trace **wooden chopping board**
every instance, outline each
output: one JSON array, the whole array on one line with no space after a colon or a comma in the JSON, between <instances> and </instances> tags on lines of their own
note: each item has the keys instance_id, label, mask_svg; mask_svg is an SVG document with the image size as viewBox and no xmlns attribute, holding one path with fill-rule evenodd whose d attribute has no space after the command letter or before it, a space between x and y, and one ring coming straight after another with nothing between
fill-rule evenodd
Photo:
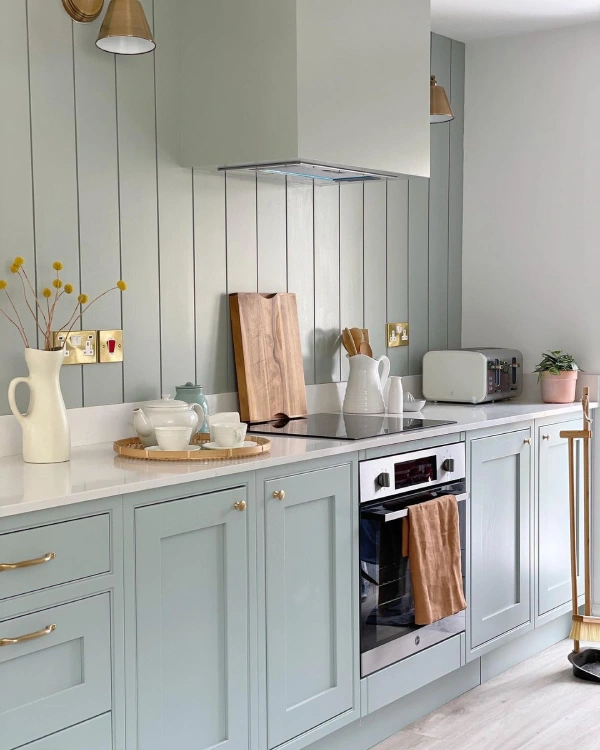
<instances>
[{"instance_id":1,"label":"wooden chopping board","mask_svg":"<svg viewBox=\"0 0 600 750\"><path fill-rule=\"evenodd\" d=\"M274 294L238 293L230 295L230 307L241 416L242 420L252 422L272 420L281 416L294 417L304 416L307 412L306 394L297 307L295 294L287 293Z\"/></svg>"}]
</instances>

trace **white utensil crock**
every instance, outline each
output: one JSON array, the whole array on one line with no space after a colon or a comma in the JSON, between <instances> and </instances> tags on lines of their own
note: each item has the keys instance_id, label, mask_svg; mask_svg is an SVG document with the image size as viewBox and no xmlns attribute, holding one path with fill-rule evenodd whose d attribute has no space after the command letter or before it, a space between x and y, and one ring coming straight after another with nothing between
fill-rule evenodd
<instances>
[{"instance_id":1,"label":"white utensil crock","mask_svg":"<svg viewBox=\"0 0 600 750\"><path fill-rule=\"evenodd\" d=\"M401 377L397 376L390 376L389 379L388 405L387 410L389 414L402 414L403 412L404 399L402 381Z\"/></svg>"},{"instance_id":2,"label":"white utensil crock","mask_svg":"<svg viewBox=\"0 0 600 750\"><path fill-rule=\"evenodd\" d=\"M22 437L23 457L25 462L44 464L65 462L70 460L70 430L65 406L60 386L59 376L64 357L64 350L46 351L28 348L25 352L25 359L30 373L28 377L20 377L11 381L8 392L8 400L12 412L22 427ZM22 415L17 406L15 396L16 388L19 383L25 383L30 389L29 407L26 414Z\"/></svg>"},{"instance_id":3,"label":"white utensil crock","mask_svg":"<svg viewBox=\"0 0 600 750\"><path fill-rule=\"evenodd\" d=\"M348 358L350 368L348 381L343 406L343 413L357 414L370 413L376 414L385 412L383 389L389 376L390 362L386 356L381 356L376 360L368 356L359 354Z\"/></svg>"}]
</instances>

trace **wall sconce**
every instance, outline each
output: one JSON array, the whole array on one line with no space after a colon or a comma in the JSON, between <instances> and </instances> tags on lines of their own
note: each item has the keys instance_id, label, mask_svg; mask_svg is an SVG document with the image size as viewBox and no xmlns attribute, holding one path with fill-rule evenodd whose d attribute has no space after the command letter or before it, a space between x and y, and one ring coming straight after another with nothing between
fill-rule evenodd
<instances>
[{"instance_id":1,"label":"wall sconce","mask_svg":"<svg viewBox=\"0 0 600 750\"><path fill-rule=\"evenodd\" d=\"M447 96L444 87L438 84L434 75L430 75L430 124L448 122L454 119L454 115Z\"/></svg>"},{"instance_id":2,"label":"wall sconce","mask_svg":"<svg viewBox=\"0 0 600 750\"><path fill-rule=\"evenodd\" d=\"M122 55L138 55L153 51L156 45L140 0L111 0L106 13L96 44L101 49L107 52ZM94 21L100 14L104 4L104 0L62 0L63 6L72 19L80 23L88 23Z\"/></svg>"}]
</instances>

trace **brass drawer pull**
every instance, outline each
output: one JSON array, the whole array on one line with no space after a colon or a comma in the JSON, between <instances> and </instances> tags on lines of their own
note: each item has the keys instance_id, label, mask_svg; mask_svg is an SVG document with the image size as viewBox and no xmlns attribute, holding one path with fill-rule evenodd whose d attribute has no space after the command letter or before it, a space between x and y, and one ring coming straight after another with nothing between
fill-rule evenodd
<instances>
[{"instance_id":1,"label":"brass drawer pull","mask_svg":"<svg viewBox=\"0 0 600 750\"><path fill-rule=\"evenodd\" d=\"M56 558L56 553L52 552L49 552L42 557L14 563L0 563L0 572L9 571L24 568L35 566L47 563Z\"/></svg>"},{"instance_id":2,"label":"brass drawer pull","mask_svg":"<svg viewBox=\"0 0 600 750\"><path fill-rule=\"evenodd\" d=\"M56 630L56 625L52 624L47 626L42 630L13 638L4 638L0 639L0 647L19 644L28 641L37 639L48 635Z\"/></svg>"},{"instance_id":3,"label":"brass drawer pull","mask_svg":"<svg viewBox=\"0 0 600 750\"><path fill-rule=\"evenodd\" d=\"M243 501L239 501L234 504L234 509L235 509L241 512L245 511L247 507L247 505L246 501L242 500Z\"/></svg>"},{"instance_id":4,"label":"brass drawer pull","mask_svg":"<svg viewBox=\"0 0 600 750\"><path fill-rule=\"evenodd\" d=\"M283 490L273 491L273 498L283 501L285 497L285 491Z\"/></svg>"}]
</instances>

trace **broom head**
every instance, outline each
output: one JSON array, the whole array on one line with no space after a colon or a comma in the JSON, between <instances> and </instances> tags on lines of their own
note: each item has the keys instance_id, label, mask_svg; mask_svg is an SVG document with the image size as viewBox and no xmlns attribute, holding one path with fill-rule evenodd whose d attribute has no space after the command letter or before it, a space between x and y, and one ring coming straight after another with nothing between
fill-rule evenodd
<instances>
[{"instance_id":1,"label":"broom head","mask_svg":"<svg viewBox=\"0 0 600 750\"><path fill-rule=\"evenodd\" d=\"M570 640L590 642L600 642L600 618L578 615L573 615L573 622L570 636Z\"/></svg>"}]
</instances>

